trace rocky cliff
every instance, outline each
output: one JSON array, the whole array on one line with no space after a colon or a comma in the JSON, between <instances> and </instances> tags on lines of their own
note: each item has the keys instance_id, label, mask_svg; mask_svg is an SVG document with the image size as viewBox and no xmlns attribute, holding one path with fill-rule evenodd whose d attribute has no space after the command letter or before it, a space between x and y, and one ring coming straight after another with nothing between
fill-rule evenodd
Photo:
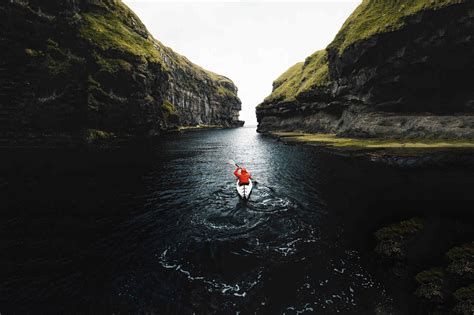
<instances>
[{"instance_id":1,"label":"rocky cliff","mask_svg":"<svg viewBox=\"0 0 474 315\"><path fill-rule=\"evenodd\" d=\"M326 49L316 52L304 61L293 66L273 83L273 92L257 108L258 130L262 132L271 131L297 131L333 133L342 136L397 138L474 138L474 91L471 77L474 69L474 2L469 0L364 0L346 21L332 43Z\"/></svg>"},{"instance_id":2,"label":"rocky cliff","mask_svg":"<svg viewBox=\"0 0 474 315\"><path fill-rule=\"evenodd\" d=\"M11 0L0 3L0 55L0 131L11 138L23 134L48 133L61 133L105 137L109 134L155 135L164 130L183 125L207 124L211 125L238 126L243 124L238 118L241 103L237 95L237 89L229 78L202 69L153 38L135 14L119 0L50 1L30 0Z\"/></svg>"}]
</instances>

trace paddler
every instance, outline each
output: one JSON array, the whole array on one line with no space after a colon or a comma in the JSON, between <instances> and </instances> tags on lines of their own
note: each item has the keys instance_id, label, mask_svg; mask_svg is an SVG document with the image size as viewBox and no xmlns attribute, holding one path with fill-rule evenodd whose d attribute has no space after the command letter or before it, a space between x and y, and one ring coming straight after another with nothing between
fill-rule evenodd
<instances>
[{"instance_id":1,"label":"paddler","mask_svg":"<svg viewBox=\"0 0 474 315\"><path fill-rule=\"evenodd\" d=\"M234 174L239 180L239 185L247 185L249 184L249 180L252 178L250 173L248 172L247 172L246 168L238 167L237 168L234 172Z\"/></svg>"}]
</instances>

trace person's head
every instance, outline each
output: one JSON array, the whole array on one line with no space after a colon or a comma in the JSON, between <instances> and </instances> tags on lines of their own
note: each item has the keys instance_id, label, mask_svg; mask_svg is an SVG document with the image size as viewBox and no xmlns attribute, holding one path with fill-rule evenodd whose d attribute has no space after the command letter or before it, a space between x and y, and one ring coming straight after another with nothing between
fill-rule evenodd
<instances>
[{"instance_id":1,"label":"person's head","mask_svg":"<svg viewBox=\"0 0 474 315\"><path fill-rule=\"evenodd\" d=\"M243 173L247 173L247 172L246 168L242 168L241 172Z\"/></svg>"}]
</instances>

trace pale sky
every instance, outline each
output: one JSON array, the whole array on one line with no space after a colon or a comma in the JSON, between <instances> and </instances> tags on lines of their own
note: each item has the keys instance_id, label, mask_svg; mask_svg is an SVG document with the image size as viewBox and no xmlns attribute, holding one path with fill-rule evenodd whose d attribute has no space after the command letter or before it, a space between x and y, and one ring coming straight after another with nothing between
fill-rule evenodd
<instances>
[{"instance_id":1,"label":"pale sky","mask_svg":"<svg viewBox=\"0 0 474 315\"><path fill-rule=\"evenodd\" d=\"M140 18L154 37L177 52L185 56L193 62L207 69L230 78L240 90L238 94L242 102L241 119L246 121L246 125L256 125L255 106L271 93L272 83L276 78L294 64L301 61L314 52L324 48L330 43L345 20L361 1L357 0L339 0L327 1L309 0L296 2L255 0L237 1L203 1L181 0L175 1L153 0L123 0Z\"/></svg>"}]
</instances>

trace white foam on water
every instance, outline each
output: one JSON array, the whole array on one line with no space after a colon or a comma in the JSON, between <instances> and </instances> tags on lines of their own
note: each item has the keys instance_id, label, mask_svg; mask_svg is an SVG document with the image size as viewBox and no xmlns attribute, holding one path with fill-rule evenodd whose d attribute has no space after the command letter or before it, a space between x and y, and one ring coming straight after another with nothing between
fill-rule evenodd
<instances>
[{"instance_id":1,"label":"white foam on water","mask_svg":"<svg viewBox=\"0 0 474 315\"><path fill-rule=\"evenodd\" d=\"M200 275L193 275L192 272L184 268L181 264L173 263L169 262L167 256L169 248L161 253L159 260L160 264L163 268L177 271L185 275L188 280L193 281L199 281L207 285L209 292L219 292L224 295L232 295L238 297L245 298L247 295L249 290L253 289L257 285L258 285L262 277L262 272L263 271L259 270L253 282L242 282L231 284L212 279L210 279Z\"/></svg>"}]
</instances>

